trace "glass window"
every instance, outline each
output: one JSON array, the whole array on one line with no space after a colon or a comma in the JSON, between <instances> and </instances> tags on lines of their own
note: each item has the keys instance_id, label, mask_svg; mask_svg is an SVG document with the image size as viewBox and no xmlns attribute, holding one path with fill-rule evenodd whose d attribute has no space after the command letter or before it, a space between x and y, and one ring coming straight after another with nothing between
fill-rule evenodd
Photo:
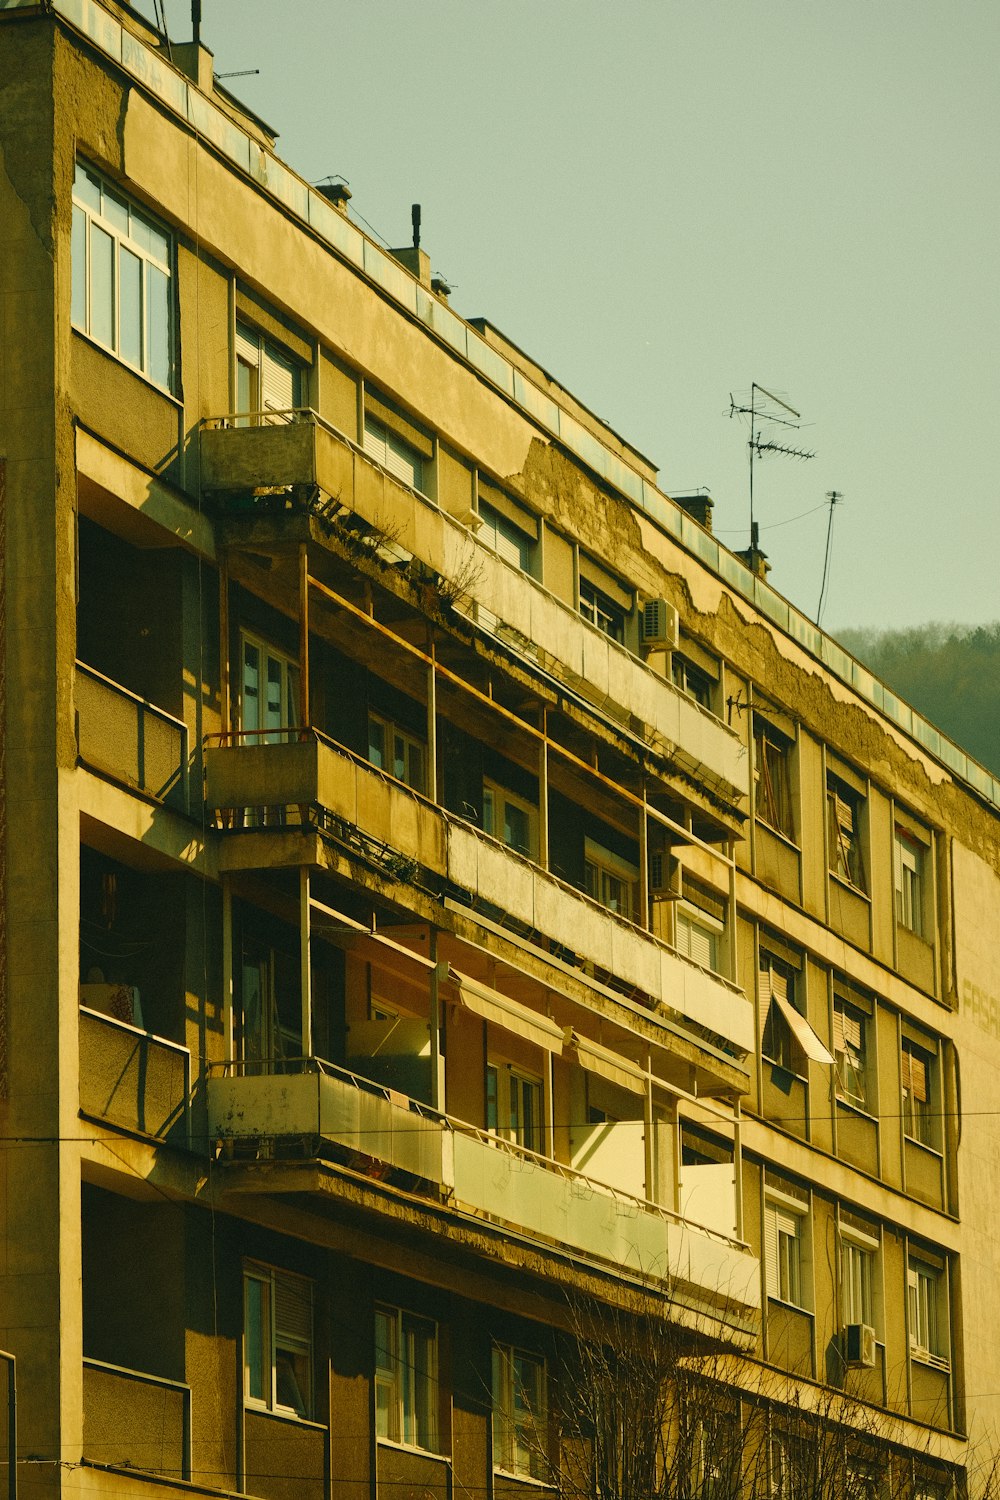
<instances>
[{"instance_id":1,"label":"glass window","mask_svg":"<svg viewBox=\"0 0 1000 1500\"><path fill-rule=\"evenodd\" d=\"M864 800L857 792L833 775L827 776L828 834L828 858L831 873L863 892L867 890L860 824Z\"/></svg>"},{"instance_id":2,"label":"glass window","mask_svg":"<svg viewBox=\"0 0 1000 1500\"><path fill-rule=\"evenodd\" d=\"M936 1139L936 1122L933 1107L934 1055L905 1038L901 1050L901 1094L903 1122L905 1134L925 1145L934 1146Z\"/></svg>"},{"instance_id":3,"label":"glass window","mask_svg":"<svg viewBox=\"0 0 1000 1500\"><path fill-rule=\"evenodd\" d=\"M242 670L240 704L240 728L249 744L289 742L295 740L299 717L299 695L300 681L298 664L259 638L243 633L242 638Z\"/></svg>"},{"instance_id":4,"label":"glass window","mask_svg":"<svg viewBox=\"0 0 1000 1500\"><path fill-rule=\"evenodd\" d=\"M533 539L486 502L480 501L478 511L481 525L477 535L480 541L516 568L530 574L533 548Z\"/></svg>"},{"instance_id":5,"label":"glass window","mask_svg":"<svg viewBox=\"0 0 1000 1500\"><path fill-rule=\"evenodd\" d=\"M925 850L922 844L905 829L896 824L894 835L894 859L895 911L897 923L918 935L923 936L923 878Z\"/></svg>"},{"instance_id":6,"label":"glass window","mask_svg":"<svg viewBox=\"0 0 1000 1500\"><path fill-rule=\"evenodd\" d=\"M675 947L683 954L702 967L717 972L719 968L719 953L723 930L722 922L697 908L684 902L678 902L675 909Z\"/></svg>"},{"instance_id":7,"label":"glass window","mask_svg":"<svg viewBox=\"0 0 1000 1500\"><path fill-rule=\"evenodd\" d=\"M246 1266L244 1273L244 1393L247 1403L308 1418L312 1408L313 1312L312 1282L302 1276L268 1267Z\"/></svg>"},{"instance_id":8,"label":"glass window","mask_svg":"<svg viewBox=\"0 0 1000 1500\"><path fill-rule=\"evenodd\" d=\"M765 1057L788 1071L795 1071L796 1056L793 1050L793 1040L790 1027L782 1011L783 1003L795 1008L797 974L791 967L762 949L760 959L761 1013L765 1017L762 1036L762 1051Z\"/></svg>"},{"instance_id":9,"label":"glass window","mask_svg":"<svg viewBox=\"0 0 1000 1500\"><path fill-rule=\"evenodd\" d=\"M582 616L611 638L620 643L624 641L625 611L605 594L582 576L579 585L579 611Z\"/></svg>"},{"instance_id":10,"label":"glass window","mask_svg":"<svg viewBox=\"0 0 1000 1500\"><path fill-rule=\"evenodd\" d=\"M437 1419L437 1326L433 1321L395 1308L377 1307L375 1312L376 1386L376 1431L379 1438L431 1451L438 1450Z\"/></svg>"},{"instance_id":11,"label":"glass window","mask_svg":"<svg viewBox=\"0 0 1000 1500\"><path fill-rule=\"evenodd\" d=\"M868 1018L865 1014L840 996L836 996L834 1002L833 1033L833 1046L836 1068L837 1095L862 1109L868 1109L868 1074L866 1050Z\"/></svg>"},{"instance_id":12,"label":"glass window","mask_svg":"<svg viewBox=\"0 0 1000 1500\"><path fill-rule=\"evenodd\" d=\"M486 1126L489 1131L513 1142L527 1150L539 1153L543 1152L543 1091L541 1078L518 1071L508 1064L490 1063L486 1071Z\"/></svg>"},{"instance_id":13,"label":"glass window","mask_svg":"<svg viewBox=\"0 0 1000 1500\"><path fill-rule=\"evenodd\" d=\"M756 787L755 810L757 818L790 839L794 839L791 786L791 762L792 742L759 716L754 716L755 772Z\"/></svg>"},{"instance_id":14,"label":"glass window","mask_svg":"<svg viewBox=\"0 0 1000 1500\"><path fill-rule=\"evenodd\" d=\"M547 1448L546 1385L545 1361L539 1356L506 1345L494 1345L492 1359L493 1431L493 1468L519 1476L543 1481L550 1478Z\"/></svg>"},{"instance_id":15,"label":"glass window","mask_svg":"<svg viewBox=\"0 0 1000 1500\"><path fill-rule=\"evenodd\" d=\"M767 1295L796 1307L804 1307L802 1266L804 1211L799 1211L784 1202L768 1199L765 1203L764 1234L764 1248Z\"/></svg>"},{"instance_id":16,"label":"glass window","mask_svg":"<svg viewBox=\"0 0 1000 1500\"><path fill-rule=\"evenodd\" d=\"M911 1258L908 1264L908 1295L909 1341L911 1349L916 1353L938 1358L948 1353L941 1337L939 1303L942 1276L937 1269L919 1260Z\"/></svg>"},{"instance_id":17,"label":"glass window","mask_svg":"<svg viewBox=\"0 0 1000 1500\"><path fill-rule=\"evenodd\" d=\"M369 762L378 768L384 770L406 785L421 793L426 791L425 764L427 750L423 741L377 714L370 712L368 721L369 729Z\"/></svg>"},{"instance_id":18,"label":"glass window","mask_svg":"<svg viewBox=\"0 0 1000 1500\"><path fill-rule=\"evenodd\" d=\"M489 781L484 781L483 802L483 830L517 852L529 858L535 858L537 853L537 809L508 789Z\"/></svg>"},{"instance_id":19,"label":"glass window","mask_svg":"<svg viewBox=\"0 0 1000 1500\"><path fill-rule=\"evenodd\" d=\"M696 666L678 651L671 653L671 677L674 684L678 689L708 711L712 712L712 699L713 683L708 674Z\"/></svg>"},{"instance_id":20,"label":"glass window","mask_svg":"<svg viewBox=\"0 0 1000 1500\"><path fill-rule=\"evenodd\" d=\"M875 1328L875 1280L876 1246L844 1234L841 1238L841 1262L843 1317L844 1324L863 1324Z\"/></svg>"},{"instance_id":21,"label":"glass window","mask_svg":"<svg viewBox=\"0 0 1000 1500\"><path fill-rule=\"evenodd\" d=\"M585 872L584 889L589 896L608 910L629 920L633 920L635 909L635 897L638 879L638 867L629 863L588 837L585 841Z\"/></svg>"},{"instance_id":22,"label":"glass window","mask_svg":"<svg viewBox=\"0 0 1000 1500\"><path fill-rule=\"evenodd\" d=\"M272 425L292 421L296 410L302 405L305 372L301 364L252 324L238 319L236 326L236 385L238 425Z\"/></svg>"},{"instance_id":23,"label":"glass window","mask_svg":"<svg viewBox=\"0 0 1000 1500\"><path fill-rule=\"evenodd\" d=\"M95 174L78 164L74 185L72 254L73 258L71 315L74 326L165 389L172 389L175 381L172 354L172 240L143 211Z\"/></svg>"}]
</instances>

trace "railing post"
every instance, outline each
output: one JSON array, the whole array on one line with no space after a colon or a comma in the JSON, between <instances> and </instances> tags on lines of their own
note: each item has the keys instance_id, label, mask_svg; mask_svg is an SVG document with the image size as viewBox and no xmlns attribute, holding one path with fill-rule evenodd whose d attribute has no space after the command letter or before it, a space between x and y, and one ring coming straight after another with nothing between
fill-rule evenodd
<instances>
[{"instance_id":1,"label":"railing post","mask_svg":"<svg viewBox=\"0 0 1000 1500\"><path fill-rule=\"evenodd\" d=\"M220 717L223 743L231 728L230 648L228 559L223 550L219 558L219 653L220 675Z\"/></svg>"},{"instance_id":2,"label":"railing post","mask_svg":"<svg viewBox=\"0 0 1000 1500\"><path fill-rule=\"evenodd\" d=\"M9 1368L7 1414L8 1478L8 1500L17 1500L17 1431L16 1408L16 1357L11 1353L0 1351L0 1361L7 1363Z\"/></svg>"},{"instance_id":3,"label":"railing post","mask_svg":"<svg viewBox=\"0 0 1000 1500\"><path fill-rule=\"evenodd\" d=\"M302 1057L312 1058L310 927L310 878L308 870L303 867L299 871L300 911L300 979L301 1001L301 1041Z\"/></svg>"},{"instance_id":4,"label":"railing post","mask_svg":"<svg viewBox=\"0 0 1000 1500\"><path fill-rule=\"evenodd\" d=\"M432 638L428 645L429 662L427 669L427 767L427 796L434 803L438 803L437 744L437 713L435 645Z\"/></svg>"},{"instance_id":5,"label":"railing post","mask_svg":"<svg viewBox=\"0 0 1000 1500\"><path fill-rule=\"evenodd\" d=\"M300 664L300 703L299 707L301 728L307 729L310 725L309 662L309 594L308 551L306 542L299 545L299 584L300 636L299 650Z\"/></svg>"}]
</instances>

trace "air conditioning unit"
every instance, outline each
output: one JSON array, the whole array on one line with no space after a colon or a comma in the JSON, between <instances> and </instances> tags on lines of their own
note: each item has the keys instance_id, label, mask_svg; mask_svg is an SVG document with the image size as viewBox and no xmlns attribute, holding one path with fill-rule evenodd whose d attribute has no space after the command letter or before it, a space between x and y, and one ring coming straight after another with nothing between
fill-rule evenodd
<instances>
[{"instance_id":1,"label":"air conditioning unit","mask_svg":"<svg viewBox=\"0 0 1000 1500\"><path fill-rule=\"evenodd\" d=\"M844 1331L844 1363L850 1367L874 1368L876 1361L876 1342L874 1329L868 1325L857 1323L846 1325Z\"/></svg>"},{"instance_id":2,"label":"air conditioning unit","mask_svg":"<svg viewBox=\"0 0 1000 1500\"><path fill-rule=\"evenodd\" d=\"M651 894L655 899L666 900L680 899L682 895L682 875L680 859L666 850L650 851L649 858L649 873Z\"/></svg>"},{"instance_id":3,"label":"air conditioning unit","mask_svg":"<svg viewBox=\"0 0 1000 1500\"><path fill-rule=\"evenodd\" d=\"M662 598L648 600L642 605L640 613L640 633L642 646L647 648L669 650L675 649L679 642L679 618L677 610L666 600Z\"/></svg>"}]
</instances>

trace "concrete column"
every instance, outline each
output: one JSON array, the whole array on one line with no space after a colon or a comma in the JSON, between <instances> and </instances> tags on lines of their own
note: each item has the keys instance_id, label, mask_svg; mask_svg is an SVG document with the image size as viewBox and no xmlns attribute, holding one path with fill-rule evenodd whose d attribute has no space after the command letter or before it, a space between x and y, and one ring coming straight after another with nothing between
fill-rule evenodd
<instances>
[{"instance_id":1,"label":"concrete column","mask_svg":"<svg viewBox=\"0 0 1000 1500\"><path fill-rule=\"evenodd\" d=\"M436 667L435 662L435 646L432 639L427 646L430 660L427 670L427 766L427 794L432 802L438 802L437 749Z\"/></svg>"},{"instance_id":2,"label":"concrete column","mask_svg":"<svg viewBox=\"0 0 1000 1500\"><path fill-rule=\"evenodd\" d=\"M306 543L301 543L299 547L299 594L300 636L299 647L300 669L300 721L302 729L308 729L310 724L309 665L309 607L308 549Z\"/></svg>"},{"instance_id":3,"label":"concrete column","mask_svg":"<svg viewBox=\"0 0 1000 1500\"><path fill-rule=\"evenodd\" d=\"M538 763L539 797L539 863L545 870L549 869L549 830L547 710L543 708L541 712L541 724L542 737L539 742Z\"/></svg>"},{"instance_id":4,"label":"concrete column","mask_svg":"<svg viewBox=\"0 0 1000 1500\"><path fill-rule=\"evenodd\" d=\"M300 938L300 972L302 1057L312 1058L311 964L310 943L311 920L310 915L310 878L308 870L302 866L299 872Z\"/></svg>"}]
</instances>

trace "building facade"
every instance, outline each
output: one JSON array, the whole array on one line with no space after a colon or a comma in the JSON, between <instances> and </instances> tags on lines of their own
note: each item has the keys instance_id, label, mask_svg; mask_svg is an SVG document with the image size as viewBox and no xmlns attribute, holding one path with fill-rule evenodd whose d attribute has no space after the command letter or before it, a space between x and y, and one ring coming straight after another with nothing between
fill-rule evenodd
<instances>
[{"instance_id":1,"label":"building facade","mask_svg":"<svg viewBox=\"0 0 1000 1500\"><path fill-rule=\"evenodd\" d=\"M666 497L652 465L488 323L458 317L420 249L383 252L348 219L345 194L312 190L275 156L272 132L215 82L206 48L174 45L115 0L0 5L0 692L6 729L0 808L0 1114L4 1128L0 1336L17 1361L20 1486L131 1498L171 1487L260 1496L519 1494L559 1486L570 1444L567 1348L582 1316L635 1317L666 1331L747 1441L727 1469L700 1414L677 1495L803 1495L801 1413L836 1431L844 1467L829 1494L950 1496L997 1413L998 1366L990 1318L995 1266L1000 785L808 622L710 532L710 502Z\"/></svg>"}]
</instances>

